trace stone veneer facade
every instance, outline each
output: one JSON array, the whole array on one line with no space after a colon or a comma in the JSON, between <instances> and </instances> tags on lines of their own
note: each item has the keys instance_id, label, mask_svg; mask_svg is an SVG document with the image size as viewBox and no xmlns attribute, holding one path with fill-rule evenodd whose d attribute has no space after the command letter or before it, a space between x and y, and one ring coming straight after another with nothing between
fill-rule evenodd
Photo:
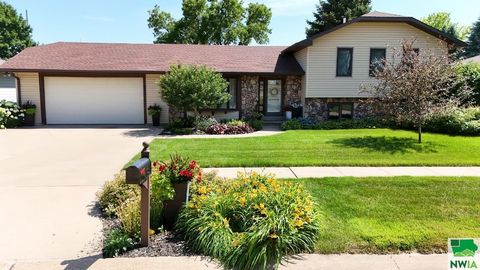
<instances>
[{"instance_id":1,"label":"stone veneer facade","mask_svg":"<svg viewBox=\"0 0 480 270\"><path fill-rule=\"evenodd\" d=\"M323 121L328 119L328 103L353 103L353 118L356 119L363 117L360 108L359 98L306 98L304 108L304 117L312 118L316 120Z\"/></svg>"},{"instance_id":2,"label":"stone veneer facade","mask_svg":"<svg viewBox=\"0 0 480 270\"><path fill-rule=\"evenodd\" d=\"M300 76L287 76L285 82L285 91L283 101L284 99L283 105L285 106L289 105L293 103L301 103L302 97L302 77Z\"/></svg>"},{"instance_id":3,"label":"stone veneer facade","mask_svg":"<svg viewBox=\"0 0 480 270\"><path fill-rule=\"evenodd\" d=\"M259 82L260 76L255 76L245 75L240 77L241 105L240 113L240 117L243 118L250 116L252 113L257 111L259 99ZM293 103L301 102L302 98L302 76L285 76L284 79L285 86L283 88L283 106L289 105ZM177 111L170 107L169 110L170 120L172 120L182 116L182 113Z\"/></svg>"},{"instance_id":4,"label":"stone veneer facade","mask_svg":"<svg viewBox=\"0 0 480 270\"><path fill-rule=\"evenodd\" d=\"M257 106L259 99L258 95L259 91L259 76L243 76L240 78L241 104L241 112L240 117L244 118L250 116L252 113L257 111Z\"/></svg>"}]
</instances>

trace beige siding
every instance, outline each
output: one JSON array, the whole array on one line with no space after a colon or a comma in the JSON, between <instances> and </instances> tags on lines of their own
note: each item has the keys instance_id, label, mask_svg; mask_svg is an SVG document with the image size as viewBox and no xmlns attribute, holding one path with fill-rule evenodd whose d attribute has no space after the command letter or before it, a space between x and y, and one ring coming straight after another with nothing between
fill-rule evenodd
<instances>
[{"instance_id":1,"label":"beige siding","mask_svg":"<svg viewBox=\"0 0 480 270\"><path fill-rule=\"evenodd\" d=\"M427 51L431 51L437 53L447 53L447 47L444 42L416 28L405 23L390 23L360 22L345 27L316 39L308 49L308 62L306 84L307 89L306 94L306 98L327 97L359 97L359 93L360 86L364 83L373 83L375 80L369 77L369 68L370 48L387 48L387 59L392 59L392 57L398 49L403 39L415 38L415 47L420 49L420 53ZM352 77L336 77L336 56L338 47L353 47L353 56Z\"/></svg>"},{"instance_id":2,"label":"beige siding","mask_svg":"<svg viewBox=\"0 0 480 270\"><path fill-rule=\"evenodd\" d=\"M162 75L154 74L147 74L146 77L146 88L147 108L151 105L156 104L160 105L162 109L160 122L163 123L168 123L169 119L169 109L167 104L162 100L160 96L158 82L161 76ZM152 123L152 120L150 115L148 115L147 118L148 123Z\"/></svg>"},{"instance_id":3,"label":"beige siding","mask_svg":"<svg viewBox=\"0 0 480 270\"><path fill-rule=\"evenodd\" d=\"M35 122L37 125L41 124L41 105L40 98L39 81L39 77L38 73L15 73L20 78L21 94L22 103L30 101L36 105L37 109L35 117Z\"/></svg>"},{"instance_id":4,"label":"beige siding","mask_svg":"<svg viewBox=\"0 0 480 270\"><path fill-rule=\"evenodd\" d=\"M306 73L307 69L308 53L308 47L306 48L301 50L295 53L295 55L294 55L297 61Z\"/></svg>"}]
</instances>

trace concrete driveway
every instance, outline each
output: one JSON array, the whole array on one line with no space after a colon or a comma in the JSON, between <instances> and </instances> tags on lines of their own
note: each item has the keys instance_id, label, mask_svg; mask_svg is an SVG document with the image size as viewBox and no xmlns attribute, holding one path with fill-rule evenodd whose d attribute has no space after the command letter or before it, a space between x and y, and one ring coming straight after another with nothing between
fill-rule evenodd
<instances>
[{"instance_id":1,"label":"concrete driveway","mask_svg":"<svg viewBox=\"0 0 480 270\"><path fill-rule=\"evenodd\" d=\"M158 134L158 130L143 127L121 128L68 128L46 128L0 130L0 261L17 260L71 259L98 254L101 246L98 241L102 227L97 212L94 208L95 194L104 182L117 173L130 158L141 149L141 141L151 141L153 135Z\"/></svg>"}]
</instances>

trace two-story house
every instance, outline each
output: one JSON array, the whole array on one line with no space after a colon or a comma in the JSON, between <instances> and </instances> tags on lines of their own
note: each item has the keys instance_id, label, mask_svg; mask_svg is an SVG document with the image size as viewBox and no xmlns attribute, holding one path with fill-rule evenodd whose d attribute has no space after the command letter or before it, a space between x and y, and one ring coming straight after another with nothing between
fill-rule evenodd
<instances>
[{"instance_id":1,"label":"two-story house","mask_svg":"<svg viewBox=\"0 0 480 270\"><path fill-rule=\"evenodd\" d=\"M391 57L395 48L399 47L403 39L415 39L415 45L419 52L426 49L445 55L452 46L466 46L463 42L431 27L414 18L377 12L372 12L287 47L273 46L218 46L208 45L70 43L61 42L26 49L0 67L0 72L7 72L16 77L20 101L31 100L39 109L36 120L36 124L142 124L151 122L146 113L148 106L155 103L161 105L164 112L170 111L167 104L161 100L157 83L160 77L167 72L172 64L200 64L209 66L221 73L230 83L228 90L232 97L229 102L207 112L219 118L238 118L247 116L253 112L260 112L268 116L282 115L284 106L300 101L304 106L304 116L320 119L336 119L357 117L355 109L360 96L359 91L361 83L374 82L370 68L381 59ZM161 122L167 123L173 114L162 113Z\"/></svg>"}]
</instances>

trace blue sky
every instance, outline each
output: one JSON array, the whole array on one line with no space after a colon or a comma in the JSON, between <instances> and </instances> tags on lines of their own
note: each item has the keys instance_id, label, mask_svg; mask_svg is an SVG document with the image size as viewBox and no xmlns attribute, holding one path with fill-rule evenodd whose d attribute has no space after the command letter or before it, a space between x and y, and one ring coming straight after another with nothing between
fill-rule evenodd
<instances>
[{"instance_id":1,"label":"blue sky","mask_svg":"<svg viewBox=\"0 0 480 270\"><path fill-rule=\"evenodd\" d=\"M29 21L34 29L33 35L35 40L41 43L50 43L60 41L149 43L153 41L152 31L147 26L148 11L156 4L166 11L171 12L173 16L178 18L181 14L181 0L89 0L74 1L56 0L5 0L23 14L28 10ZM271 25L273 31L270 37L270 45L288 45L303 39L306 25L305 20L312 18L312 13L318 0L243 0L247 2L262 2L272 8L273 14ZM375 10L411 16L420 18L437 11L450 11L454 21L468 26L480 17L480 0L372 0L373 8Z\"/></svg>"}]
</instances>

